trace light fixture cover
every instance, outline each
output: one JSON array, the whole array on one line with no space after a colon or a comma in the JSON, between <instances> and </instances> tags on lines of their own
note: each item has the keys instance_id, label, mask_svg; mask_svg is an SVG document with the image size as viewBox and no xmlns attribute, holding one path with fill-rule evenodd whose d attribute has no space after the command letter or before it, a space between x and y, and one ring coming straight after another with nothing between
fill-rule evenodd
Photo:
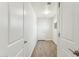
<instances>
[{"instance_id":1,"label":"light fixture cover","mask_svg":"<svg viewBox=\"0 0 79 59\"><path fill-rule=\"evenodd\" d=\"M47 8L44 12L45 15L48 15L50 12Z\"/></svg>"}]
</instances>

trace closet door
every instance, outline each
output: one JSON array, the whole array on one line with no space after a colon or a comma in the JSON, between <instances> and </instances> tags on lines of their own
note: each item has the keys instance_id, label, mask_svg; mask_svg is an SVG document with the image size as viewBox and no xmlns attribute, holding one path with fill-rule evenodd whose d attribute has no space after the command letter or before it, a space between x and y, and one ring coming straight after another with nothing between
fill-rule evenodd
<instances>
[{"instance_id":1,"label":"closet door","mask_svg":"<svg viewBox=\"0 0 79 59\"><path fill-rule=\"evenodd\" d=\"M75 55L74 52L78 50L79 50L78 47L79 49L79 7L76 6L79 6L79 3L74 3L68 2L70 3L66 2L68 3L60 3L60 38L58 44L59 50L58 48L59 54L59 56L66 57L77 57L76 53Z\"/></svg>"},{"instance_id":2,"label":"closet door","mask_svg":"<svg viewBox=\"0 0 79 59\"><path fill-rule=\"evenodd\" d=\"M6 3L0 2L0 57L3 57L7 56L8 46L7 48L8 44L8 3Z\"/></svg>"},{"instance_id":3,"label":"closet door","mask_svg":"<svg viewBox=\"0 0 79 59\"><path fill-rule=\"evenodd\" d=\"M16 3L12 2L14 3L9 3L9 34L8 47L9 53L8 51L8 56L13 56L11 57L15 56L23 56L23 47L24 43L23 34L23 3L19 3L15 2ZM21 55L19 55L19 54L20 54Z\"/></svg>"},{"instance_id":4,"label":"closet door","mask_svg":"<svg viewBox=\"0 0 79 59\"><path fill-rule=\"evenodd\" d=\"M69 3L71 2L67 3L69 2L65 3L61 3L60 6L60 38L58 43L59 45L58 44L59 50L58 48L59 52L59 56L63 57L67 57L74 56L73 53L68 49L73 49L75 45L74 46L75 43L73 37L73 25L72 27L73 23L73 8L72 10L73 5L72 7L73 3Z\"/></svg>"}]
</instances>

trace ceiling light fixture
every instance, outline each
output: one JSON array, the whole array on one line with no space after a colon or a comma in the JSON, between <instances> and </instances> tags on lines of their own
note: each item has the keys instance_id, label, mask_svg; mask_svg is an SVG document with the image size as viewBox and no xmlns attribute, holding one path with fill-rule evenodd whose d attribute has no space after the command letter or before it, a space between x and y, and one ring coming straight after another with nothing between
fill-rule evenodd
<instances>
[{"instance_id":1,"label":"ceiling light fixture","mask_svg":"<svg viewBox=\"0 0 79 59\"><path fill-rule=\"evenodd\" d=\"M50 12L47 8L44 12L45 15L48 15Z\"/></svg>"},{"instance_id":2,"label":"ceiling light fixture","mask_svg":"<svg viewBox=\"0 0 79 59\"><path fill-rule=\"evenodd\" d=\"M47 15L51 12L50 11L48 8L48 4L46 4L45 7L44 14Z\"/></svg>"}]
</instances>

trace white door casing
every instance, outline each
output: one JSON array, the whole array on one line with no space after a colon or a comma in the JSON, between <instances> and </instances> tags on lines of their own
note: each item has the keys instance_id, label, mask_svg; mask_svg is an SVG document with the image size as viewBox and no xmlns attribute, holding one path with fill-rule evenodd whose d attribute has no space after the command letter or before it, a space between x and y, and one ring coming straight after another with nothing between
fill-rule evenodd
<instances>
[{"instance_id":1,"label":"white door casing","mask_svg":"<svg viewBox=\"0 0 79 59\"><path fill-rule=\"evenodd\" d=\"M24 41L26 41L28 42L24 44L24 56L26 57L30 57L32 53L37 42L37 21L35 13L31 4L32 3L24 3Z\"/></svg>"}]
</instances>

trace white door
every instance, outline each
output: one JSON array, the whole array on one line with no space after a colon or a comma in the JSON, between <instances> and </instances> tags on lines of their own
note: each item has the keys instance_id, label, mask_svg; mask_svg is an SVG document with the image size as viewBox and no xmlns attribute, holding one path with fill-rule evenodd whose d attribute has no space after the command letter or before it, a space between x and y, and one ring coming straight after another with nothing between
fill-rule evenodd
<instances>
[{"instance_id":1,"label":"white door","mask_svg":"<svg viewBox=\"0 0 79 59\"><path fill-rule=\"evenodd\" d=\"M8 39L8 3L4 3L0 2L0 57L3 56L1 57L7 56L8 51L7 53L8 50L8 46L7 48L8 44L8 41L7 43Z\"/></svg>"},{"instance_id":2,"label":"white door","mask_svg":"<svg viewBox=\"0 0 79 59\"><path fill-rule=\"evenodd\" d=\"M9 3L9 11L8 15L9 23L9 33L8 46L8 56L12 57L10 56L14 57L13 56L15 57L16 56L23 56L23 48L24 44L23 33L23 3L19 3L15 2L16 3L12 2L14 3Z\"/></svg>"},{"instance_id":3,"label":"white door","mask_svg":"<svg viewBox=\"0 0 79 59\"><path fill-rule=\"evenodd\" d=\"M58 56L61 57L61 56L64 57L73 57L77 55L73 54L72 49L74 51L78 49L79 47L79 6L78 8L79 4L79 3L74 3L68 2L62 3L64 2L60 3L60 16L59 14L60 18L60 39L58 41Z\"/></svg>"},{"instance_id":4,"label":"white door","mask_svg":"<svg viewBox=\"0 0 79 59\"><path fill-rule=\"evenodd\" d=\"M37 35L39 41L40 40L51 40L52 38L52 32L51 34L52 30L51 24L52 24L50 19L48 18L38 18L37 23L37 28L38 34L37 32L38 37Z\"/></svg>"}]
</instances>

